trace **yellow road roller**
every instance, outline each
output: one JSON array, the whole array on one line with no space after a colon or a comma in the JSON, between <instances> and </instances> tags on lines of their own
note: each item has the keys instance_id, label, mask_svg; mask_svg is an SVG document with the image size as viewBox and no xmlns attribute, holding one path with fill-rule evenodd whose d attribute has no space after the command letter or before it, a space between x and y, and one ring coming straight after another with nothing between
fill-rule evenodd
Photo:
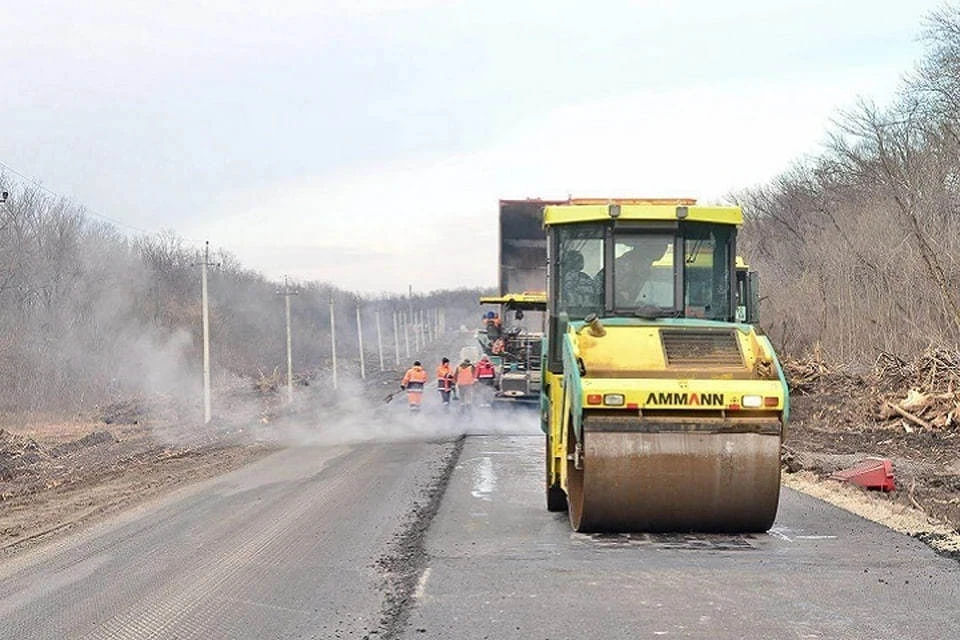
<instances>
[{"instance_id":1,"label":"yellow road roller","mask_svg":"<svg viewBox=\"0 0 960 640\"><path fill-rule=\"evenodd\" d=\"M780 481L780 448L789 411L788 387L773 347L757 326L758 279L737 256L736 239L743 212L736 206L701 206L691 199L633 199L629 200L575 200L542 208L548 247L548 315L542 367L541 421L546 437L546 502L549 511L568 511L571 525L578 532L761 532L770 529L778 509Z\"/></svg>"}]
</instances>

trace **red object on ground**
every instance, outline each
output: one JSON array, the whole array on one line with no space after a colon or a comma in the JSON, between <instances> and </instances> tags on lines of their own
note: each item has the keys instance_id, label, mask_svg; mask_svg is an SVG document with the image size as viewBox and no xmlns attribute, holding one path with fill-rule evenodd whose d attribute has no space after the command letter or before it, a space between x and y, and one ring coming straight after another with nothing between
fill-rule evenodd
<instances>
[{"instance_id":1,"label":"red object on ground","mask_svg":"<svg viewBox=\"0 0 960 640\"><path fill-rule=\"evenodd\" d=\"M892 460L885 458L867 458L851 468L839 471L831 475L832 479L850 482L864 488L885 491L895 491L895 481Z\"/></svg>"}]
</instances>

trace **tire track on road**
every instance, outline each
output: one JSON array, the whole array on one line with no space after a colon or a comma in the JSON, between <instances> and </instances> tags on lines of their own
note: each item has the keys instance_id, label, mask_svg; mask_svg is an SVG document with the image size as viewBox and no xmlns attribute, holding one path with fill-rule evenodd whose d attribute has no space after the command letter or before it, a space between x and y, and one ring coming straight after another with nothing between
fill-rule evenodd
<instances>
[{"instance_id":1,"label":"tire track on road","mask_svg":"<svg viewBox=\"0 0 960 640\"><path fill-rule=\"evenodd\" d=\"M409 619L411 610L416 601L416 592L427 561L425 537L439 508L453 472L460 458L464 446L465 436L461 436L438 466L438 470L425 487L420 498L414 505L409 519L395 536L390 549L374 563L384 575L384 587L385 597L377 637L383 640L396 640L405 628Z\"/></svg>"}]
</instances>

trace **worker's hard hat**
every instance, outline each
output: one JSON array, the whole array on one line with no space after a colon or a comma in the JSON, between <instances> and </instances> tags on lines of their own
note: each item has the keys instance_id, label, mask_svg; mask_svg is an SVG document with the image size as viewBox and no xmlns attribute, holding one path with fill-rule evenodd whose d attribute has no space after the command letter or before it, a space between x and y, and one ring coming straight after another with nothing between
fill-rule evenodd
<instances>
[{"instance_id":1,"label":"worker's hard hat","mask_svg":"<svg viewBox=\"0 0 960 640\"><path fill-rule=\"evenodd\" d=\"M450 362L448 358L447 357L443 357L442 360L442 364L447 364Z\"/></svg>"},{"instance_id":2,"label":"worker's hard hat","mask_svg":"<svg viewBox=\"0 0 960 640\"><path fill-rule=\"evenodd\" d=\"M421 362L417 360L418 361L414 361L413 366L421 366Z\"/></svg>"}]
</instances>

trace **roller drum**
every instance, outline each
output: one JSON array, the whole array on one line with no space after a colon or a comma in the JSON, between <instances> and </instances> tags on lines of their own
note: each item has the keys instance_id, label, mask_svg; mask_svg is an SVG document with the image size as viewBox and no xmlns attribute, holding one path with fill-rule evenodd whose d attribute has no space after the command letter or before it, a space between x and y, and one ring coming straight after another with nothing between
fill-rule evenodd
<instances>
[{"instance_id":1,"label":"roller drum","mask_svg":"<svg viewBox=\"0 0 960 640\"><path fill-rule=\"evenodd\" d=\"M568 467L568 489L570 524L579 532L760 532L768 530L774 521L778 506L780 482L780 422L760 424L669 424L651 425L639 419L625 422L586 418L583 425L582 468Z\"/></svg>"}]
</instances>

